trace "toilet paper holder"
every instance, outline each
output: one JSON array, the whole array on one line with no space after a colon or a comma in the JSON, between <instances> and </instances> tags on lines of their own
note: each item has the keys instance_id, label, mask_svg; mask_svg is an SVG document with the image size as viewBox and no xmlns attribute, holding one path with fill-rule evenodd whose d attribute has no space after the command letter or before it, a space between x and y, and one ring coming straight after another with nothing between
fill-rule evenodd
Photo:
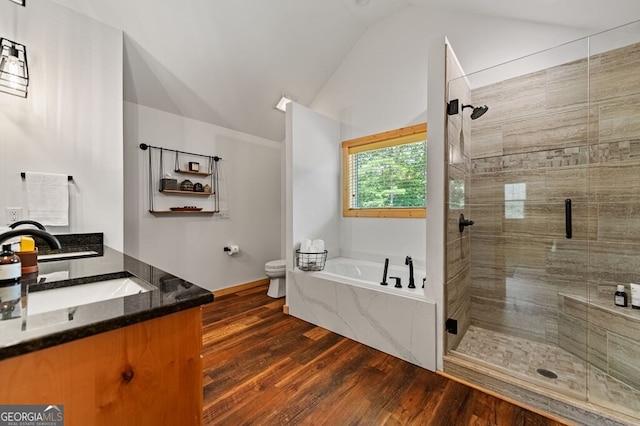
<instances>
[{"instance_id":1,"label":"toilet paper holder","mask_svg":"<svg viewBox=\"0 0 640 426\"><path fill-rule=\"evenodd\" d=\"M239 253L239 247L236 245L230 245L224 247L224 252L231 256L235 254Z\"/></svg>"}]
</instances>

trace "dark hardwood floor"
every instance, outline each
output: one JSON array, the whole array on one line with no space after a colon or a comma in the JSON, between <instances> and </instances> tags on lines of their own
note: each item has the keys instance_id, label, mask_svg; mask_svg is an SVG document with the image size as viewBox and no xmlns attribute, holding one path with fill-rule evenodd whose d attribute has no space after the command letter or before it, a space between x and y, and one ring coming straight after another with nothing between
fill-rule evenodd
<instances>
[{"instance_id":1,"label":"dark hardwood floor","mask_svg":"<svg viewBox=\"0 0 640 426\"><path fill-rule=\"evenodd\" d=\"M220 297L203 309L204 425L239 425L243 424L274 425L285 424L338 425L560 425L557 422L446 378L283 313L284 299L273 300L266 295L266 287L262 286Z\"/></svg>"}]
</instances>

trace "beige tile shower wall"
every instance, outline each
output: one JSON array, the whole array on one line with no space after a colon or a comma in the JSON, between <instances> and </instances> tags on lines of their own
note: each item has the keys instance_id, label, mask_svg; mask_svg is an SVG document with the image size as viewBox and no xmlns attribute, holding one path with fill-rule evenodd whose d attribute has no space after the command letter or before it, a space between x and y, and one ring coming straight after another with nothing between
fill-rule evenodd
<instances>
[{"instance_id":1,"label":"beige tile shower wall","mask_svg":"<svg viewBox=\"0 0 640 426\"><path fill-rule=\"evenodd\" d=\"M589 192L590 201L598 207L595 219L597 230L597 237L590 246L590 286L592 294L611 299L617 285L622 283L628 287L629 282L640 282L640 183L640 78L640 45L637 44L595 56L591 60L591 117L596 134L590 147ZM624 356L625 351L619 351L617 355ZM640 380L640 375L634 374L634 378ZM623 365L626 361L620 360L618 365ZM620 368L624 374L626 369Z\"/></svg>"},{"instance_id":2,"label":"beige tile shower wall","mask_svg":"<svg viewBox=\"0 0 640 426\"><path fill-rule=\"evenodd\" d=\"M445 302L447 318L455 318L458 322L458 335L446 334L446 352L456 348L460 340L470 325L470 303L469 234L467 230L462 235L458 229L459 214L463 214L468 218L470 213L469 206L468 190L470 183L470 146L468 142L470 137L470 124L461 119L462 114L447 116L447 146L445 162L447 173L446 186L445 190L447 207L447 230L445 238L446 278ZM446 78L447 84L447 99L459 99L460 105L470 103L470 88L452 51L447 46Z\"/></svg>"},{"instance_id":3,"label":"beige tile shower wall","mask_svg":"<svg viewBox=\"0 0 640 426\"><path fill-rule=\"evenodd\" d=\"M588 194L589 133L590 125L588 106L587 63L584 59L477 89L472 91L472 105L489 105L489 111L473 123L471 133L470 215L475 222L470 241L471 321L474 325L550 344L558 344L558 292L586 295L588 260L588 238L596 230L590 229ZM567 198L572 199L573 221L573 239L565 239L565 202Z\"/></svg>"},{"instance_id":4,"label":"beige tile shower wall","mask_svg":"<svg viewBox=\"0 0 640 426\"><path fill-rule=\"evenodd\" d=\"M591 128L594 133L590 147L589 192L589 201L598 207L594 218L597 234L590 248L590 287L592 295L611 300L616 286L621 283L627 286L631 282L640 282L640 183L640 97L640 43L594 56L590 60L590 76Z\"/></svg>"},{"instance_id":5,"label":"beige tile shower wall","mask_svg":"<svg viewBox=\"0 0 640 426\"><path fill-rule=\"evenodd\" d=\"M471 322L475 325L555 344L568 335L573 334L572 352L586 352L586 327L572 328L567 320L558 334L559 293L586 297L612 297L616 285L640 281L640 119L640 45L633 45L594 56L473 90L471 104L487 104L490 110L472 125L470 138L466 140L471 159L469 188L470 216L475 222L469 243L470 263ZM564 201L567 197L573 201L573 239L565 239ZM505 201L505 187L524 183L526 198L517 203ZM627 371L625 362L619 361L620 370Z\"/></svg>"},{"instance_id":6,"label":"beige tile shower wall","mask_svg":"<svg viewBox=\"0 0 640 426\"><path fill-rule=\"evenodd\" d=\"M640 389L640 367L637 362L637 355L640 351L640 312L629 308L620 310L609 305L607 299L602 299L587 304L585 299L568 296L563 296L561 300L561 308L559 325L560 335L560 347L585 360L607 374L639 391Z\"/></svg>"}]
</instances>

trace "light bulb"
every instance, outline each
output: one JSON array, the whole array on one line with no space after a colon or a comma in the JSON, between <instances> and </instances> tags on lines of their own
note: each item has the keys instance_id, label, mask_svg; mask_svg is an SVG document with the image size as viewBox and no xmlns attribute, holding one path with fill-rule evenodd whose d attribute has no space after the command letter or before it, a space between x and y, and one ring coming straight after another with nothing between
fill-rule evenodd
<instances>
[{"instance_id":1,"label":"light bulb","mask_svg":"<svg viewBox=\"0 0 640 426\"><path fill-rule=\"evenodd\" d=\"M20 84L19 76L22 75L21 68L20 64L17 57L13 56L9 56L8 63L6 67L6 71L9 75L9 84L12 89L18 89Z\"/></svg>"}]
</instances>

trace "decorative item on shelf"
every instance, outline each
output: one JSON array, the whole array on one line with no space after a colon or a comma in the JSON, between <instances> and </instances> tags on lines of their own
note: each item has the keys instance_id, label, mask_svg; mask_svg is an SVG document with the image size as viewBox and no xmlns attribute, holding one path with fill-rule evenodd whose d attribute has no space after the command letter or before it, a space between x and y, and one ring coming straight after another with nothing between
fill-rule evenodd
<instances>
[{"instance_id":1,"label":"decorative item on shelf","mask_svg":"<svg viewBox=\"0 0 640 426\"><path fill-rule=\"evenodd\" d=\"M194 190L194 186L192 182L189 180L185 180L181 182L180 186L180 190L183 191L192 191Z\"/></svg>"},{"instance_id":2,"label":"decorative item on shelf","mask_svg":"<svg viewBox=\"0 0 640 426\"><path fill-rule=\"evenodd\" d=\"M211 186L209 184L205 184L203 188L203 192L210 193L211 191Z\"/></svg>"},{"instance_id":3,"label":"decorative item on shelf","mask_svg":"<svg viewBox=\"0 0 640 426\"><path fill-rule=\"evenodd\" d=\"M177 179L165 178L164 178L160 180L161 191L168 190L178 190L178 186Z\"/></svg>"},{"instance_id":4,"label":"decorative item on shelf","mask_svg":"<svg viewBox=\"0 0 640 426\"><path fill-rule=\"evenodd\" d=\"M188 170L192 172L199 172L199 163L197 162L189 162L188 165Z\"/></svg>"},{"instance_id":5,"label":"decorative item on shelf","mask_svg":"<svg viewBox=\"0 0 640 426\"><path fill-rule=\"evenodd\" d=\"M194 192L204 192L204 189L202 184L198 182L199 183L195 183L193 188Z\"/></svg>"},{"instance_id":6,"label":"decorative item on shelf","mask_svg":"<svg viewBox=\"0 0 640 426\"><path fill-rule=\"evenodd\" d=\"M173 211L200 211L203 209L195 206L184 206L182 207L171 207L170 210Z\"/></svg>"}]
</instances>

